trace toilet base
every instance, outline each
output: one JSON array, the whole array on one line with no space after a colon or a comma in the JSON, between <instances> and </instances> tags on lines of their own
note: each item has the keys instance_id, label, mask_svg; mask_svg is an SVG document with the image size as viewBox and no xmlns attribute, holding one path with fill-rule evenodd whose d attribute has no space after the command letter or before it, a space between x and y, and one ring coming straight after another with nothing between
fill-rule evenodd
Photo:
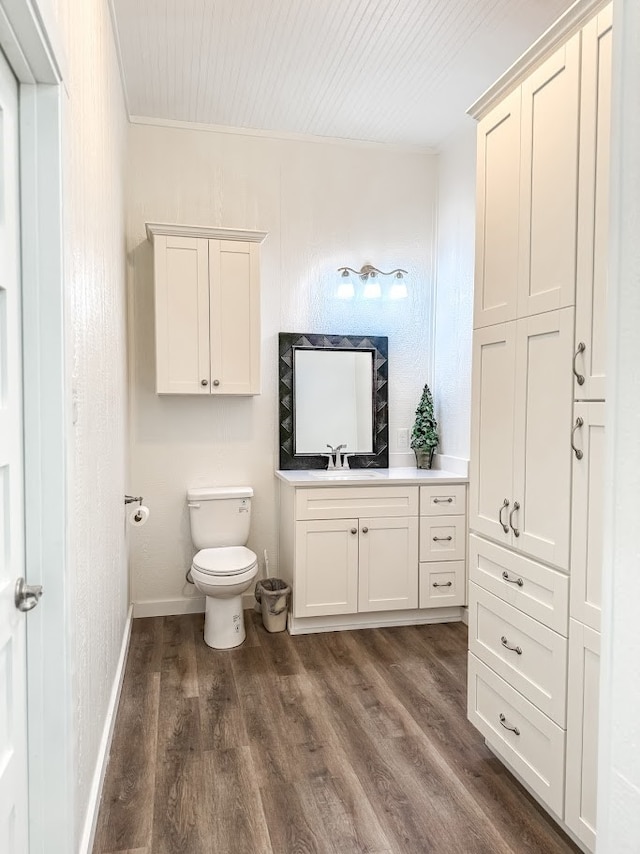
<instances>
[{"instance_id":1,"label":"toilet base","mask_svg":"<svg viewBox=\"0 0 640 854\"><path fill-rule=\"evenodd\" d=\"M205 643L210 647L216 649L229 649L241 645L246 637L246 633L242 603L242 594L225 598L206 597L206 608L205 613L204 636Z\"/></svg>"}]
</instances>

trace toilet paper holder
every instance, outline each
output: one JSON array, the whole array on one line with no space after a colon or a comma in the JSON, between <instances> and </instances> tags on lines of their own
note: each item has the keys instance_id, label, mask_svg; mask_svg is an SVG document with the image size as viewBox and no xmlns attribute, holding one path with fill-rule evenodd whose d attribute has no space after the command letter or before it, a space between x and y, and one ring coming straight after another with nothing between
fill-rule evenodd
<instances>
[{"instance_id":1,"label":"toilet paper holder","mask_svg":"<svg viewBox=\"0 0 640 854\"><path fill-rule=\"evenodd\" d=\"M143 503L143 496L138 496L124 495L124 504L127 505L136 503L139 503L139 507L141 508Z\"/></svg>"}]
</instances>

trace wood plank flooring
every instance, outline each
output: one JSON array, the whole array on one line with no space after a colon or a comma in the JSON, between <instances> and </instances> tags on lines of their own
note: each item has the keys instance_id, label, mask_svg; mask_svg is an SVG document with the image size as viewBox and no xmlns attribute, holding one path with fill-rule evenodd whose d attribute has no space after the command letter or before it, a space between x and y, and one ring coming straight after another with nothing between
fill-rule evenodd
<instances>
[{"instance_id":1,"label":"wood plank flooring","mask_svg":"<svg viewBox=\"0 0 640 854\"><path fill-rule=\"evenodd\" d=\"M202 639L203 615L135 619L125 677L98 822L94 854L428 854L557 854L578 851L487 749L478 733L466 720L466 628L461 623L298 636L266 633L254 612L246 612L248 638L242 647L229 651L211 651Z\"/></svg>"}]
</instances>

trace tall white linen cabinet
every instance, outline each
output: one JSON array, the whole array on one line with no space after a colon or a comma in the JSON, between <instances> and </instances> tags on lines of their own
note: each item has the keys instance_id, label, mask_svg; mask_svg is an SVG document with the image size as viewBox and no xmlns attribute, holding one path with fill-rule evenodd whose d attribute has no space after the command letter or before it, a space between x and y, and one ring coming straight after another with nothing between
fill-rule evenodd
<instances>
[{"instance_id":1,"label":"tall white linen cabinet","mask_svg":"<svg viewBox=\"0 0 640 854\"><path fill-rule=\"evenodd\" d=\"M605 399L605 363L612 16L611 6L587 1L575 4L469 111L478 120L477 213L472 398L471 472L469 498L469 677L468 715L491 748L585 851L595 850Z\"/></svg>"}]
</instances>

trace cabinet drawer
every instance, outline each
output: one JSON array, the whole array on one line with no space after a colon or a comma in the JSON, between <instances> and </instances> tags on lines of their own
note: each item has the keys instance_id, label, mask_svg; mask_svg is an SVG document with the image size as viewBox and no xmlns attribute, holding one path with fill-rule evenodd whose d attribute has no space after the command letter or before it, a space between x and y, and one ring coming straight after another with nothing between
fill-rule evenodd
<instances>
[{"instance_id":1,"label":"cabinet drawer","mask_svg":"<svg viewBox=\"0 0 640 854\"><path fill-rule=\"evenodd\" d=\"M398 487L341 487L333 487L302 489L296 490L296 520L353 518L354 517L402 517L418 515L418 486Z\"/></svg>"},{"instance_id":2,"label":"cabinet drawer","mask_svg":"<svg viewBox=\"0 0 640 854\"><path fill-rule=\"evenodd\" d=\"M431 485L420 487L420 515L466 515L466 486L462 485Z\"/></svg>"},{"instance_id":3,"label":"cabinet drawer","mask_svg":"<svg viewBox=\"0 0 640 854\"><path fill-rule=\"evenodd\" d=\"M566 639L471 582L469 592L469 649L473 653L559 725L564 727L566 719L566 685L567 643Z\"/></svg>"},{"instance_id":4,"label":"cabinet drawer","mask_svg":"<svg viewBox=\"0 0 640 854\"><path fill-rule=\"evenodd\" d=\"M492 747L523 779L557 816L563 816L563 807L565 732L472 654L470 654L468 676L468 718L484 736ZM516 733L506 727L516 728Z\"/></svg>"},{"instance_id":5,"label":"cabinet drawer","mask_svg":"<svg viewBox=\"0 0 640 854\"><path fill-rule=\"evenodd\" d=\"M469 579L509 604L566 637L568 628L568 608L569 580L567 576L472 534L469 537Z\"/></svg>"},{"instance_id":6,"label":"cabinet drawer","mask_svg":"<svg viewBox=\"0 0 640 854\"><path fill-rule=\"evenodd\" d=\"M465 561L422 562L419 567L419 608L442 607L464 605L466 597L465 584Z\"/></svg>"},{"instance_id":7,"label":"cabinet drawer","mask_svg":"<svg viewBox=\"0 0 640 854\"><path fill-rule=\"evenodd\" d=\"M466 528L464 516L441 516L431 517L427 516L420 519L420 561L450 561L464 560L465 554L465 544Z\"/></svg>"}]
</instances>

